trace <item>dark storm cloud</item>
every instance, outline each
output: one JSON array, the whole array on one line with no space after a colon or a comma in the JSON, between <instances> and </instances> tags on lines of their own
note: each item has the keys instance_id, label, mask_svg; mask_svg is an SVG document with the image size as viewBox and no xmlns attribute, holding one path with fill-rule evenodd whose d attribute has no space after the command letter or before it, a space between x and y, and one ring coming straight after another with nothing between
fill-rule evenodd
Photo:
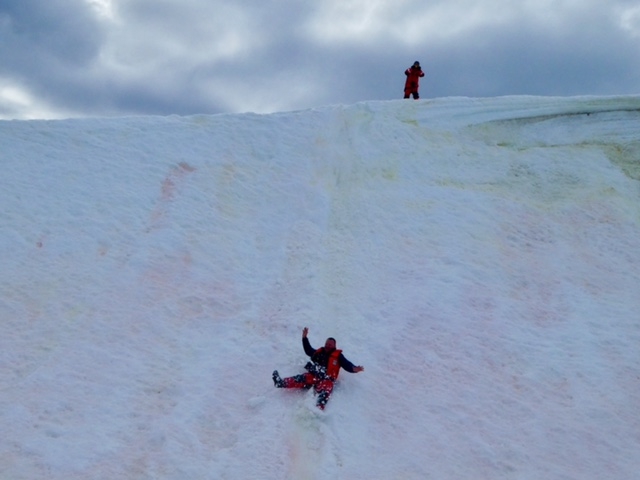
<instances>
[{"instance_id":1,"label":"dark storm cloud","mask_svg":"<svg viewBox=\"0 0 640 480\"><path fill-rule=\"evenodd\" d=\"M55 103L65 103L77 86L77 80L95 59L104 40L102 26L85 1L79 0L1 0L0 8L0 89L8 83L27 90L44 99L50 99ZM4 105L0 96L0 115L11 117L11 105Z\"/></svg>"},{"instance_id":2,"label":"dark storm cloud","mask_svg":"<svg viewBox=\"0 0 640 480\"><path fill-rule=\"evenodd\" d=\"M50 68L57 64L61 67L76 67L85 65L94 58L103 40L101 33L101 26L86 3L81 0L5 0L0 3L0 30L2 37L0 48L2 63L0 68L3 73L33 72L39 64L44 63Z\"/></svg>"},{"instance_id":3,"label":"dark storm cloud","mask_svg":"<svg viewBox=\"0 0 640 480\"><path fill-rule=\"evenodd\" d=\"M254 1L177 0L0 0L0 118L26 118L35 116L208 113L302 109L319 105L401 97L405 69L418 58L427 72L422 89L422 98L444 96L620 94L639 92L640 5L633 1L566 0L531 2L460 0L437 1L325 0L316 3L293 0Z\"/></svg>"},{"instance_id":4,"label":"dark storm cloud","mask_svg":"<svg viewBox=\"0 0 640 480\"><path fill-rule=\"evenodd\" d=\"M525 22L516 27L475 32L474 37L482 40L475 43L466 38L433 52L431 67L435 78L432 87L434 95L455 95L486 96L516 94L547 95L618 94L639 92L640 72L638 68L640 57L632 42L623 32L612 26L603 30L603 23L582 21L579 29L569 26L559 29L543 30Z\"/></svg>"}]
</instances>

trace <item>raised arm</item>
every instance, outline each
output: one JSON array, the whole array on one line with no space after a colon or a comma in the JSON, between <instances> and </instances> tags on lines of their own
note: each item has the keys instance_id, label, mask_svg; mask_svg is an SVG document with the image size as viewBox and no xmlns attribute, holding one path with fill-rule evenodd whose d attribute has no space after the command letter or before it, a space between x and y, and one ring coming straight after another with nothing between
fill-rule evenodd
<instances>
[{"instance_id":1,"label":"raised arm","mask_svg":"<svg viewBox=\"0 0 640 480\"><path fill-rule=\"evenodd\" d=\"M302 340L303 348L305 352L306 355L310 357L315 353L315 349L311 346L309 341L307 337L308 333L308 327L304 327L302 333Z\"/></svg>"}]
</instances>

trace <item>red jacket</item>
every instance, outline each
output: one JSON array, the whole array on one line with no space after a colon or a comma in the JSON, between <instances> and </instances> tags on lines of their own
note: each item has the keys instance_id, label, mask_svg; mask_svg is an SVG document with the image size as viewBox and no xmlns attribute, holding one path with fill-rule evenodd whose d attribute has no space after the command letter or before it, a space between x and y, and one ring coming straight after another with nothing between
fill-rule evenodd
<instances>
[{"instance_id":1,"label":"red jacket","mask_svg":"<svg viewBox=\"0 0 640 480\"><path fill-rule=\"evenodd\" d=\"M328 352L322 347L316 350L310 344L309 340L305 336L302 341L305 352L311 359L316 364L326 369L327 375L334 380L338 377L341 367L350 373L354 373L354 365L344 357L341 350L336 349L332 352Z\"/></svg>"},{"instance_id":2,"label":"red jacket","mask_svg":"<svg viewBox=\"0 0 640 480\"><path fill-rule=\"evenodd\" d=\"M405 71L405 74L407 77L405 85L405 91L412 92L417 92L419 87L419 78L424 76L424 72L419 67L417 68L412 66Z\"/></svg>"}]
</instances>

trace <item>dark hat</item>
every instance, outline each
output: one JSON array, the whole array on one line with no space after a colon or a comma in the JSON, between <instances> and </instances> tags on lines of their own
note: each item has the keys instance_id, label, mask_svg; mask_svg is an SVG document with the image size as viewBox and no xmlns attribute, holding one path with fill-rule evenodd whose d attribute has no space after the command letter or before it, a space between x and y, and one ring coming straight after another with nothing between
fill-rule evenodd
<instances>
[{"instance_id":1,"label":"dark hat","mask_svg":"<svg viewBox=\"0 0 640 480\"><path fill-rule=\"evenodd\" d=\"M420 66L420 62L419 61L415 61L413 65L416 66Z\"/></svg>"}]
</instances>

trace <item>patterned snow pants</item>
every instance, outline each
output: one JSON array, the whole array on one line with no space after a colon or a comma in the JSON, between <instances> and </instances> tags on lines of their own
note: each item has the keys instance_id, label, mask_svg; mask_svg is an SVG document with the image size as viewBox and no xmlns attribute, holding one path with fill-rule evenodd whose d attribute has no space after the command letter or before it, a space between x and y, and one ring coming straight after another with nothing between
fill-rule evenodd
<instances>
[{"instance_id":1,"label":"patterned snow pants","mask_svg":"<svg viewBox=\"0 0 640 480\"><path fill-rule=\"evenodd\" d=\"M317 396L316 405L323 411L333 390L334 382L330 377L320 378L311 373L304 373L302 374L282 379L282 388L295 388L308 389L312 387L314 388L314 392Z\"/></svg>"}]
</instances>

